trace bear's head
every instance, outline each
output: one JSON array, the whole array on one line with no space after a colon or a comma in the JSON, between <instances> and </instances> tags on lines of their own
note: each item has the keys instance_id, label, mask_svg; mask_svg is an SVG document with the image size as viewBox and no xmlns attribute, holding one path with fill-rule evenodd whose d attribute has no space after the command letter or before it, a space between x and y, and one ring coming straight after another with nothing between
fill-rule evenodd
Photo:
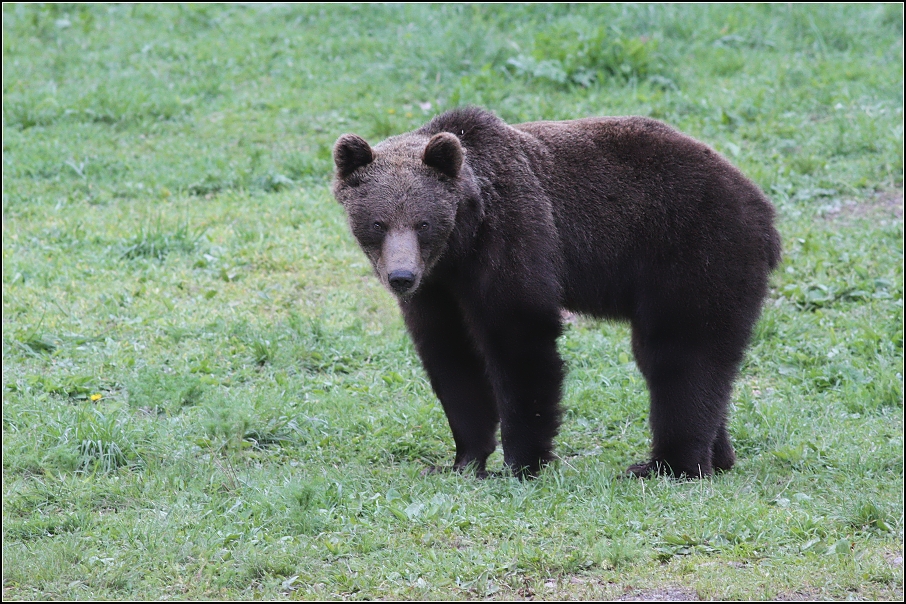
<instances>
[{"instance_id":1,"label":"bear's head","mask_svg":"<svg viewBox=\"0 0 906 604\"><path fill-rule=\"evenodd\" d=\"M478 195L469 168L464 162L464 151L458 138L448 131L430 136L412 133L390 138L373 148L361 137L351 134L341 135L334 147L336 176L333 188L334 196L345 208L351 230L383 284L398 297L405 298L414 294L427 274L447 250L456 227L459 208L467 201L476 199Z\"/></svg>"}]
</instances>

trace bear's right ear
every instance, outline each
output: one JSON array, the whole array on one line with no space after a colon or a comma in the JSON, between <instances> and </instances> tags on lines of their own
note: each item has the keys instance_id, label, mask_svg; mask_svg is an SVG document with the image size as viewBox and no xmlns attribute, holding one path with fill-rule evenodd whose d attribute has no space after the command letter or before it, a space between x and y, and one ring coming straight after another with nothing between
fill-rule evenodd
<instances>
[{"instance_id":1,"label":"bear's right ear","mask_svg":"<svg viewBox=\"0 0 906 604\"><path fill-rule=\"evenodd\" d=\"M374 159L374 154L368 143L362 138L354 134L344 134L336 141L333 152L333 155L339 178L345 178L357 169L371 163Z\"/></svg>"}]
</instances>

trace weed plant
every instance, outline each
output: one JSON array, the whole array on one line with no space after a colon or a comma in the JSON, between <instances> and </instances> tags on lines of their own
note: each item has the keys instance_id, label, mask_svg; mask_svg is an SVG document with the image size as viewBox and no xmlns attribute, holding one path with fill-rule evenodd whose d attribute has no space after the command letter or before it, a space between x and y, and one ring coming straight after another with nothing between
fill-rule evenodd
<instances>
[{"instance_id":1,"label":"weed plant","mask_svg":"<svg viewBox=\"0 0 906 604\"><path fill-rule=\"evenodd\" d=\"M3 4L2 241L3 599L619 599L903 599L903 13L900 4L824 5L123 5ZM770 196L778 208L785 253L735 391L730 431L740 459L734 471L703 481L620 480L622 470L648 453L647 391L632 361L627 326L577 318L559 341L569 368L557 461L535 481L421 473L427 465L452 462L451 434L390 297L372 276L329 192L332 142L344 131L378 139L413 129L439 112L464 104L484 105L510 122L633 114L662 118L728 156Z\"/></svg>"}]
</instances>

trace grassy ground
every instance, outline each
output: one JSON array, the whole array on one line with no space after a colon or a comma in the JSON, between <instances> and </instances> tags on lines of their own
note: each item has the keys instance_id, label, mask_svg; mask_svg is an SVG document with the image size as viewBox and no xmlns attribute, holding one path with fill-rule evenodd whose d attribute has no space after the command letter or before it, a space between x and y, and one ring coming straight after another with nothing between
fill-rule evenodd
<instances>
[{"instance_id":1,"label":"grassy ground","mask_svg":"<svg viewBox=\"0 0 906 604\"><path fill-rule=\"evenodd\" d=\"M3 599L280 599L470 598L903 599L903 14L900 5L331 6L3 5L2 363L3 367ZM786 251L738 385L730 430L741 462L730 474L696 482L618 480L622 469L647 455L647 392L631 359L626 326L579 320L561 339L569 369L558 462L534 482L419 474L427 464L452 461L452 438L389 295L380 289L329 192L331 145L341 132L357 132L372 141L414 128L441 110L468 103L489 107L510 122L638 113L664 119L726 154L772 196Z\"/></svg>"}]
</instances>

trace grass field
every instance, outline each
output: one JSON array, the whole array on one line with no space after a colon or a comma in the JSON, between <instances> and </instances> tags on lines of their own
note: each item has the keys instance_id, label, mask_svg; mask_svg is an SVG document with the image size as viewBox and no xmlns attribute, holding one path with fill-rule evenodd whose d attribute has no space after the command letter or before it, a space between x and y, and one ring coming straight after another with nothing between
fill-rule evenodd
<instances>
[{"instance_id":1,"label":"grass field","mask_svg":"<svg viewBox=\"0 0 906 604\"><path fill-rule=\"evenodd\" d=\"M890 5L3 5L2 197L3 599L637 599L903 599L903 9ZM580 319L560 339L569 369L557 461L536 481L420 473L428 464L452 462L452 437L389 294L381 289L330 194L331 146L340 134L353 131L372 141L413 129L440 111L464 104L487 106L509 122L637 113L663 119L720 150L763 188L777 206L785 253L735 392L730 430L740 460L733 472L697 482L620 480L623 469L648 454L647 391L632 359L627 326Z\"/></svg>"}]
</instances>

